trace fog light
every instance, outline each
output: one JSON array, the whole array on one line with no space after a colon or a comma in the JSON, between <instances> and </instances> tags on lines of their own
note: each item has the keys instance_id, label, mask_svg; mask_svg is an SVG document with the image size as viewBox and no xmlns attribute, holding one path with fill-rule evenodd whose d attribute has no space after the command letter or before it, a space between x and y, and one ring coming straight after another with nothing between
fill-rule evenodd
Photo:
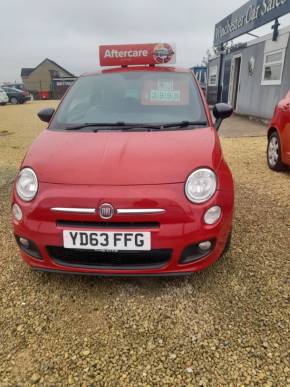
<instances>
[{"instance_id":1,"label":"fog light","mask_svg":"<svg viewBox=\"0 0 290 387\"><path fill-rule=\"evenodd\" d=\"M23 251L27 254L37 259L42 259L42 256L37 246L33 241L26 238L15 235L16 240L18 245L21 249Z\"/></svg>"},{"instance_id":2,"label":"fog light","mask_svg":"<svg viewBox=\"0 0 290 387\"><path fill-rule=\"evenodd\" d=\"M21 237L19 239L20 244L25 248L28 249L30 245L29 241L25 238Z\"/></svg>"},{"instance_id":3,"label":"fog light","mask_svg":"<svg viewBox=\"0 0 290 387\"><path fill-rule=\"evenodd\" d=\"M14 203L12 207L12 212L14 217L17 221L21 221L22 217L23 216L22 211L19 205L15 203Z\"/></svg>"},{"instance_id":4,"label":"fog light","mask_svg":"<svg viewBox=\"0 0 290 387\"><path fill-rule=\"evenodd\" d=\"M206 257L207 256L212 252L214 248L216 243L216 239L212 239L209 241L205 241L201 242L198 244L193 244L189 246L186 247L183 251L181 255L179 263L182 264L187 264L192 263Z\"/></svg>"},{"instance_id":5,"label":"fog light","mask_svg":"<svg viewBox=\"0 0 290 387\"><path fill-rule=\"evenodd\" d=\"M211 249L212 243L209 241L206 241L199 243L198 248L199 246L199 249L203 252L207 251Z\"/></svg>"},{"instance_id":6,"label":"fog light","mask_svg":"<svg viewBox=\"0 0 290 387\"><path fill-rule=\"evenodd\" d=\"M221 208L218 206L214 206L210 208L209 208L204 215L204 222L209 225L212 225L216 223L219 219L221 215Z\"/></svg>"}]
</instances>

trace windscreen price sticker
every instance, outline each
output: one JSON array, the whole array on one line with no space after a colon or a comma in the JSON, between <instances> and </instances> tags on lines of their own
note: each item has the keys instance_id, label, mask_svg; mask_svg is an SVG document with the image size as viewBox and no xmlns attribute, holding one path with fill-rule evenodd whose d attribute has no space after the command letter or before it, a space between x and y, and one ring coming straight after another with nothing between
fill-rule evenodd
<instances>
[{"instance_id":1,"label":"windscreen price sticker","mask_svg":"<svg viewBox=\"0 0 290 387\"><path fill-rule=\"evenodd\" d=\"M184 105L188 105L189 101L189 95L188 84L182 81L164 80L159 80L155 81L151 80L145 82L142 95L142 105L170 105L175 106Z\"/></svg>"},{"instance_id":2,"label":"windscreen price sticker","mask_svg":"<svg viewBox=\"0 0 290 387\"><path fill-rule=\"evenodd\" d=\"M154 102L158 101L163 102L174 102L179 103L181 98L181 95L179 90L173 91L153 90L151 90L150 95L150 101Z\"/></svg>"}]
</instances>

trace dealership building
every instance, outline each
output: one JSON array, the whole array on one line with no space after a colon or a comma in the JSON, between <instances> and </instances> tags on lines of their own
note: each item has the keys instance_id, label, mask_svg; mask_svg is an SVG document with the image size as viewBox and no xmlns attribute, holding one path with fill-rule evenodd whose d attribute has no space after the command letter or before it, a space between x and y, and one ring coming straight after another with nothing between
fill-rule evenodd
<instances>
[{"instance_id":1,"label":"dealership building","mask_svg":"<svg viewBox=\"0 0 290 387\"><path fill-rule=\"evenodd\" d=\"M267 119L271 118L274 108L278 101L284 97L290 89L290 26L283 29L279 28L278 18L290 12L290 0L251 0L235 12L216 25L214 44L220 54L209 61L208 70L208 83L207 92L208 102L212 105L218 102L224 102L232 105L236 113ZM271 21L274 21L273 33L254 39L249 42L225 47L226 43L239 36L247 33Z\"/></svg>"},{"instance_id":2,"label":"dealership building","mask_svg":"<svg viewBox=\"0 0 290 387\"><path fill-rule=\"evenodd\" d=\"M57 98L61 98L66 91L72 84L76 80L76 76L74 75L51 59L46 58L39 64L33 68L21 68L21 76L25 89L29 91L35 98L40 99Z\"/></svg>"}]
</instances>

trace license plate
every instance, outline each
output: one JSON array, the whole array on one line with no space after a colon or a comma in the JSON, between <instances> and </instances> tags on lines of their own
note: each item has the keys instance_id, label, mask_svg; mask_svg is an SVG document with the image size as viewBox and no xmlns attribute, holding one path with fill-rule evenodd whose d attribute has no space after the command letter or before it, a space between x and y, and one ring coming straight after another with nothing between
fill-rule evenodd
<instances>
[{"instance_id":1,"label":"license plate","mask_svg":"<svg viewBox=\"0 0 290 387\"><path fill-rule=\"evenodd\" d=\"M63 233L64 248L88 249L101 250L101 251L108 250L120 251L129 250L149 251L151 248L151 232L120 232L88 231L74 231L65 230Z\"/></svg>"}]
</instances>

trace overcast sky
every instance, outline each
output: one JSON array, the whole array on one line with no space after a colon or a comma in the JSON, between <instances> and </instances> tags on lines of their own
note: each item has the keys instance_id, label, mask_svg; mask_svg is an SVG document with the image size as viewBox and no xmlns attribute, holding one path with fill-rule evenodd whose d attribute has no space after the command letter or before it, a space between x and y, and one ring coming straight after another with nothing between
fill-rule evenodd
<instances>
[{"instance_id":1,"label":"overcast sky","mask_svg":"<svg viewBox=\"0 0 290 387\"><path fill-rule=\"evenodd\" d=\"M98 67L98 48L99 44L165 42L176 43L178 65L189 67L200 63L208 48L212 46L215 23L219 21L245 3L245 0L140 0L0 0L0 82L20 80L20 72L22 67L35 67L46 57L52 59L71 72L77 75L87 71L92 71ZM283 18L284 26L290 23L289 15ZM271 32L268 24L261 32Z\"/></svg>"}]
</instances>

